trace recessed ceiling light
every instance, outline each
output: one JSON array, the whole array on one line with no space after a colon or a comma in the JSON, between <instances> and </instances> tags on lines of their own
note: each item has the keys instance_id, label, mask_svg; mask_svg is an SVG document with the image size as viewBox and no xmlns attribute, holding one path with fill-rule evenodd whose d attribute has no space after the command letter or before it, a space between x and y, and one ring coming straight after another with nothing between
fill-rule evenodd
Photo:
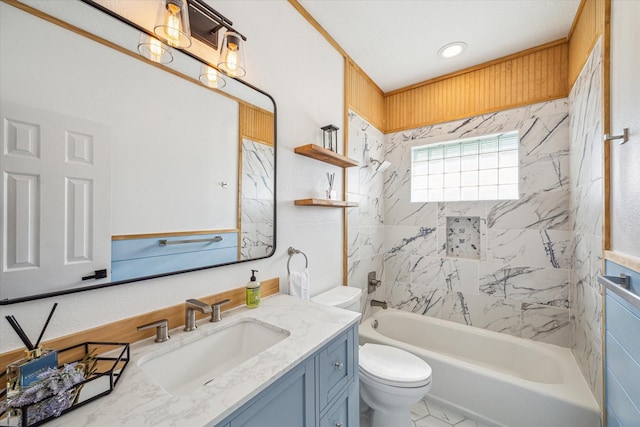
<instances>
[{"instance_id":1,"label":"recessed ceiling light","mask_svg":"<svg viewBox=\"0 0 640 427\"><path fill-rule=\"evenodd\" d=\"M441 58L447 59L454 57L462 53L466 47L466 43L462 42L454 42L445 45L439 49L438 54Z\"/></svg>"}]
</instances>

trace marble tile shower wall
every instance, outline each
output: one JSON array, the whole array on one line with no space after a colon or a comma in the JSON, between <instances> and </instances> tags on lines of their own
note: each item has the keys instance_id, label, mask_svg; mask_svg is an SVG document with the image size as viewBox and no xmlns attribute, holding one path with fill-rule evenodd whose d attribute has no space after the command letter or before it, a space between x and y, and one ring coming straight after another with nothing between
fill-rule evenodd
<instances>
[{"instance_id":1,"label":"marble tile shower wall","mask_svg":"<svg viewBox=\"0 0 640 427\"><path fill-rule=\"evenodd\" d=\"M274 155L274 147L243 138L242 145L242 225L241 259L256 258L268 255L273 249L274 241L273 237L274 187L275 172L273 163Z\"/></svg>"},{"instance_id":2,"label":"marble tile shower wall","mask_svg":"<svg viewBox=\"0 0 640 427\"><path fill-rule=\"evenodd\" d=\"M392 164L384 176L384 290L391 307L567 347L570 343L569 281L573 250L571 238L569 168L569 115L568 100L561 99L451 122L386 135L384 155ZM411 147L421 145L515 130L519 132L520 199L505 201L426 203L410 203ZM459 257L447 256L447 241L452 232L447 233L447 217L450 224L460 224L451 217L458 217L479 229L479 252L468 247L454 248ZM478 239L460 239L460 246Z\"/></svg>"},{"instance_id":3,"label":"marble tile shower wall","mask_svg":"<svg viewBox=\"0 0 640 427\"><path fill-rule=\"evenodd\" d=\"M370 158L382 161L385 155L383 150L384 134L354 112L349 110L348 133L349 149L347 155L351 158L356 160L361 164L356 168L348 168L347 173L347 200L359 202L359 207L348 209L348 282L350 286L356 286L363 289L362 306L361 312L367 317L370 307L368 303L372 298L381 299L385 296L381 287L371 295L367 295L367 276L369 271L376 271L379 278L383 272L384 252L384 238L382 197L384 176L382 172L376 170L376 164L370 164Z\"/></svg>"},{"instance_id":4,"label":"marble tile shower wall","mask_svg":"<svg viewBox=\"0 0 640 427\"><path fill-rule=\"evenodd\" d=\"M570 305L571 309L571 338L572 350L577 361L598 402L602 403L602 305L601 288L596 279L602 268L602 217L603 195L602 88L601 80L602 51L601 40L596 43L587 62L573 87L569 97L571 115L570 124L571 140L570 155L571 175L570 173L572 225L575 251L571 279Z\"/></svg>"}]
</instances>

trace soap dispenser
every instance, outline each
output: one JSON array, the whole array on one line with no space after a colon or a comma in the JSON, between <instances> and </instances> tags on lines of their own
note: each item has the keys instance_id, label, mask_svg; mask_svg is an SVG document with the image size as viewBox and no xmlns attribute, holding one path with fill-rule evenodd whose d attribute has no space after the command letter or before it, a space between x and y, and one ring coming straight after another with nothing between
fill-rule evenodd
<instances>
[{"instance_id":1,"label":"soap dispenser","mask_svg":"<svg viewBox=\"0 0 640 427\"><path fill-rule=\"evenodd\" d=\"M260 303L260 282L257 281L255 274L258 270L252 270L252 274L250 280L246 286L246 306L249 308L257 308Z\"/></svg>"}]
</instances>

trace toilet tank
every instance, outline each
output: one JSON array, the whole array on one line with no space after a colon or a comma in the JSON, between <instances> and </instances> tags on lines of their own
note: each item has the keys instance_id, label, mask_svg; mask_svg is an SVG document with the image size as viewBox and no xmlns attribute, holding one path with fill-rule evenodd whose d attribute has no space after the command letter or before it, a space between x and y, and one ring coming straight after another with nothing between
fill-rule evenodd
<instances>
[{"instance_id":1,"label":"toilet tank","mask_svg":"<svg viewBox=\"0 0 640 427\"><path fill-rule=\"evenodd\" d=\"M321 304L342 308L356 312L360 312L360 299L362 292L360 288L345 286L337 286L315 296L311 300Z\"/></svg>"}]
</instances>

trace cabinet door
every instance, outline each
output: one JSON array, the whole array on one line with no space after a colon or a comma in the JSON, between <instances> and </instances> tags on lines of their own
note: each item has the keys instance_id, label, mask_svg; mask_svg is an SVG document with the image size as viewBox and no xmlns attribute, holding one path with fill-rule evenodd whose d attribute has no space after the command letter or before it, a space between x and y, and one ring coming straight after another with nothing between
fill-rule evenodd
<instances>
[{"instance_id":1,"label":"cabinet door","mask_svg":"<svg viewBox=\"0 0 640 427\"><path fill-rule=\"evenodd\" d=\"M312 358L303 363L260 394L245 406L229 423L229 427L264 427L268 426L289 427L314 427L316 418L314 372L314 359ZM225 427L227 420L220 424Z\"/></svg>"},{"instance_id":2,"label":"cabinet door","mask_svg":"<svg viewBox=\"0 0 640 427\"><path fill-rule=\"evenodd\" d=\"M338 398L336 402L322 417L320 421L320 427L359 427L359 394L358 392L359 382L355 380L346 391Z\"/></svg>"},{"instance_id":3,"label":"cabinet door","mask_svg":"<svg viewBox=\"0 0 640 427\"><path fill-rule=\"evenodd\" d=\"M319 353L319 392L320 410L322 411L327 404L341 393L345 387L354 377L354 370L357 369L357 359L354 349L354 329L352 328L336 338L324 349Z\"/></svg>"}]
</instances>

